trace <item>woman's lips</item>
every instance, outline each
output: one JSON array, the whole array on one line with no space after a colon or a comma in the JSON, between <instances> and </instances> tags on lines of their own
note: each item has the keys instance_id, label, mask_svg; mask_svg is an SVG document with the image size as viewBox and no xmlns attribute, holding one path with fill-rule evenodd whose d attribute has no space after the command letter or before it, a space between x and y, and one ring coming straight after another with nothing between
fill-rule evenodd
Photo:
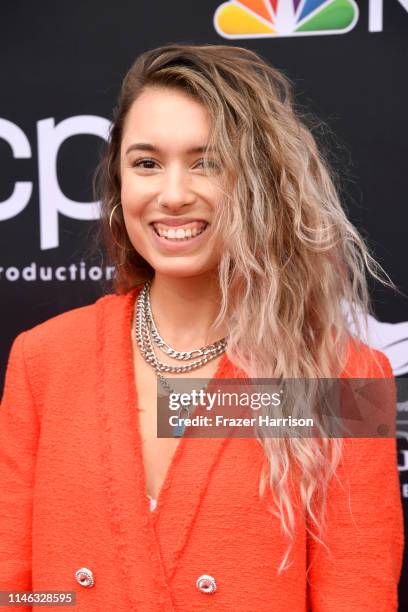
<instances>
[{"instance_id":1,"label":"woman's lips","mask_svg":"<svg viewBox=\"0 0 408 612\"><path fill-rule=\"evenodd\" d=\"M157 219L149 223L158 224L168 227L183 227L193 223L209 223L204 219L197 218L177 217L171 217L169 218L163 218Z\"/></svg>"},{"instance_id":2,"label":"woman's lips","mask_svg":"<svg viewBox=\"0 0 408 612\"><path fill-rule=\"evenodd\" d=\"M189 248L189 247L198 245L206 235L209 225L208 223L201 233L193 237L189 238L178 239L174 238L173 239L169 239L163 236L158 235L154 228L153 224L149 225L156 244L166 248L166 250L173 251L177 251ZM177 226L172 226L172 229L177 229Z\"/></svg>"},{"instance_id":3,"label":"woman's lips","mask_svg":"<svg viewBox=\"0 0 408 612\"><path fill-rule=\"evenodd\" d=\"M202 232L208 224L204 221L200 222L196 221L177 226L172 225L172 226L161 223L152 223L153 226L157 234L161 236L172 239L177 238L190 238Z\"/></svg>"}]
</instances>

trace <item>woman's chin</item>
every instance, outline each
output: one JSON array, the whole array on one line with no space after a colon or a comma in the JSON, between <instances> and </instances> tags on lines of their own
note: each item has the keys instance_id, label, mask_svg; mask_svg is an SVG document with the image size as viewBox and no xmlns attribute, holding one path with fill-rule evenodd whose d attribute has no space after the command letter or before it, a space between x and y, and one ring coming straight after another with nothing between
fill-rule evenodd
<instances>
[{"instance_id":1,"label":"woman's chin","mask_svg":"<svg viewBox=\"0 0 408 612\"><path fill-rule=\"evenodd\" d=\"M173 261L165 262L151 261L150 264L154 269L156 275L165 276L172 278L184 278L199 277L210 273L216 270L216 266L210 265L196 265L192 264L188 265L187 263L183 264L176 262L173 258Z\"/></svg>"}]
</instances>

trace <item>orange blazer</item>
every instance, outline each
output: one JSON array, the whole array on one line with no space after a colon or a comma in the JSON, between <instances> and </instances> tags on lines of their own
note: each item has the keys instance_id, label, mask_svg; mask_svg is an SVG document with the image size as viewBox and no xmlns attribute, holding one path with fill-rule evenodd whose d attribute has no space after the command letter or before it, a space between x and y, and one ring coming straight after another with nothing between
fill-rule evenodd
<instances>
[{"instance_id":1,"label":"orange blazer","mask_svg":"<svg viewBox=\"0 0 408 612\"><path fill-rule=\"evenodd\" d=\"M277 576L276 571L288 544L278 521L258 498L258 480L264 452L256 439L182 439L168 472L155 511L151 513L147 499L140 438L136 417L137 405L130 334L136 289L124 295L106 295L91 305L71 310L16 336L10 353L0 414L0 591L76 591L76 612L159 612L239 611L254 612L391 612L397 610L397 587L402 563L403 527L395 438L369 439L345 439L344 458L338 469L339 481L332 481L328 502L328 527L325 541L331 553L308 537L302 512L296 509L296 540L290 569ZM357 378L362 360L372 359L363 344L360 354L350 353L345 375ZM209 594L196 587L198 577L208 574L216 579L217 589ZM92 570L93 586L81 585L74 575L79 568ZM232 378L233 366L224 354L216 377ZM377 352L388 378L393 375L387 358ZM372 361L371 377L382 376ZM308 559L314 561L306 577ZM61 610L61 606L50 606L47 610Z\"/></svg>"}]
</instances>

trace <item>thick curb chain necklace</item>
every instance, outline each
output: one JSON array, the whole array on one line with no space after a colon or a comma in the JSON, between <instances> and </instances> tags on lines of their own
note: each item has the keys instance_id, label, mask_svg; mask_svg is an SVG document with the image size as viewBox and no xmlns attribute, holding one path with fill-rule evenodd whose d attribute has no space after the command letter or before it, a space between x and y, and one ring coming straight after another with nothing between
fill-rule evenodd
<instances>
[{"instance_id":1,"label":"thick curb chain necklace","mask_svg":"<svg viewBox=\"0 0 408 612\"><path fill-rule=\"evenodd\" d=\"M210 345L188 351L177 351L165 342L158 331L153 318L150 302L150 290L151 282L147 281L144 285L138 297L135 310L135 337L141 353L147 363L153 367L157 376L168 390L173 393L175 392L162 374L166 372L177 373L182 373L191 371L203 366L217 357L225 351L227 347L227 337L223 338ZM184 365L171 365L161 362L157 357L154 350L153 341L162 352L180 361L184 361L198 357L195 361ZM189 418L190 414L190 406L185 406L180 408L179 415L180 418L182 410L186 411ZM180 432L173 435L180 436L185 427L181 428L173 428Z\"/></svg>"},{"instance_id":2,"label":"thick curb chain necklace","mask_svg":"<svg viewBox=\"0 0 408 612\"><path fill-rule=\"evenodd\" d=\"M142 354L147 362L151 364L157 373L165 372L178 373L189 372L202 366L214 359L226 350L227 342L226 338L221 339L210 345L189 351L180 352L169 346L160 335L154 321L151 310L149 294L150 288L150 281L147 281L144 286L137 299L136 312L136 327L135 332L137 341ZM178 360L184 361L198 356L199 358L191 363L182 366L165 364L158 359L153 349L152 338L158 347L166 354Z\"/></svg>"}]
</instances>

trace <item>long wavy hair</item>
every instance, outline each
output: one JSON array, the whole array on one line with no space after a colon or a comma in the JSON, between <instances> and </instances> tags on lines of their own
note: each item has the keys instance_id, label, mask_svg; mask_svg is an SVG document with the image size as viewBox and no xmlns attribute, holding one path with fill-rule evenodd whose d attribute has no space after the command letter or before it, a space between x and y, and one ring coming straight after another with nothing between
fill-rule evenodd
<instances>
[{"instance_id":1,"label":"long wavy hair","mask_svg":"<svg viewBox=\"0 0 408 612\"><path fill-rule=\"evenodd\" d=\"M113 216L111 232L109 218L114 206L120 202L120 148L125 121L132 103L148 87L176 88L202 103L208 110L212 122L209 146L224 170L223 205L218 207L213 224L225 244L218 270L222 299L215 325L223 323L228 331L227 357L252 378L292 379L338 378L345 364L349 342L360 345L348 332L350 319L357 331L361 330L361 313L372 314L365 271L387 286L394 286L344 212L336 185L337 179L305 119L312 116L301 113L295 104L292 82L252 50L228 45L198 45L170 44L146 52L138 57L125 76L113 118L107 149L96 174L96 195L101 200L102 212L99 235L116 267L114 286L117 293L123 293L154 276L154 269L136 251L129 240L120 207ZM298 472L297 488L311 536L322 544L328 486L341 458L342 438L275 438L258 436L265 453L259 488L261 497L269 489L274 501L273 513L279 517L283 531L288 537L289 545L277 573L287 568L295 530L295 512L290 487L294 472Z\"/></svg>"}]
</instances>

